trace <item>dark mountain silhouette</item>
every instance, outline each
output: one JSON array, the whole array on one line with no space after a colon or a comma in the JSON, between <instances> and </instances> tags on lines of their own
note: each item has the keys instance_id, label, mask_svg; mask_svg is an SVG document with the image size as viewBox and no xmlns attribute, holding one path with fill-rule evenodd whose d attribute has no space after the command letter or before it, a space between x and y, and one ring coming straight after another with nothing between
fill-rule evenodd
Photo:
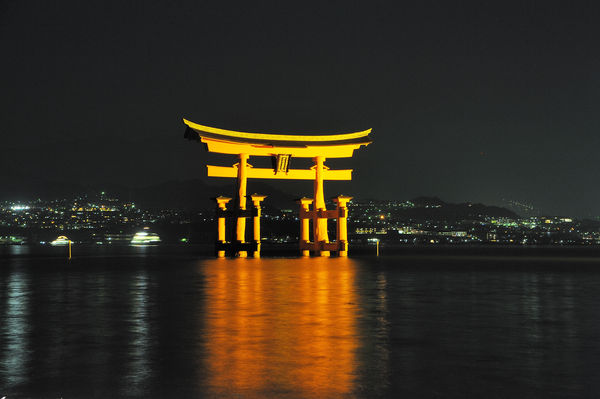
<instances>
[{"instance_id":1,"label":"dark mountain silhouette","mask_svg":"<svg viewBox=\"0 0 600 399\"><path fill-rule=\"evenodd\" d=\"M419 197L413 198L413 199L409 201L411 202L417 207L429 207L442 206L449 205L437 197L431 197L421 196Z\"/></svg>"},{"instance_id":2,"label":"dark mountain silhouette","mask_svg":"<svg viewBox=\"0 0 600 399\"><path fill-rule=\"evenodd\" d=\"M107 196L117 198L126 201L132 201L144 208L179 209L193 210L198 209L212 209L215 205L211 199L221 195L236 198L236 186L234 181L225 185L211 185L199 179L175 181L170 181L138 188L133 188L115 184L104 184L100 186L86 185L61 181L53 181L40 178L33 179L29 178L25 179L12 178L4 180L0 194L0 200L6 200L27 201L37 199L47 200L62 199L70 199L78 196L85 195L91 198L96 198L103 191ZM268 196L264 206L280 208L295 208L294 196L293 196L262 182L253 181L250 185L248 194L257 193Z\"/></svg>"},{"instance_id":3,"label":"dark mountain silhouette","mask_svg":"<svg viewBox=\"0 0 600 399\"><path fill-rule=\"evenodd\" d=\"M182 209L187 210L212 209L215 205L211 198L221 195L236 198L236 185L233 179L229 184L213 185L198 179L170 181L138 188L133 188L115 184L104 184L100 186L86 185L61 181L52 181L41 178L21 178L14 176L4 179L0 193L0 200L16 200L27 201L39 198L44 200L69 199L83 194L95 199L102 190L109 196L136 203L140 207L154 209ZM404 219L425 220L449 220L480 219L486 216L516 218L517 214L505 208L480 204L467 203L457 204L447 203L436 197L422 197L411 199L415 207L399 209L396 216ZM269 196L263 204L266 209L296 209L295 198L300 196L290 194L271 185L253 179L249 185L248 194L257 193ZM309 197L312 193L306 193Z\"/></svg>"},{"instance_id":4,"label":"dark mountain silhouette","mask_svg":"<svg viewBox=\"0 0 600 399\"><path fill-rule=\"evenodd\" d=\"M495 217L518 218L519 216L514 212L505 208L496 206L490 206L479 203L458 203L460 204L447 203L436 197L418 197L411 200L415 207L413 208L407 208L402 211L404 217L415 219L428 220L479 220L485 217Z\"/></svg>"},{"instance_id":5,"label":"dark mountain silhouette","mask_svg":"<svg viewBox=\"0 0 600 399\"><path fill-rule=\"evenodd\" d=\"M219 196L227 196L235 199L236 195L236 188L235 181L227 185L210 185L198 179L192 180L172 181L133 190L132 196L135 202L142 207L149 208L154 208L209 209L214 208L215 204L211 198ZM286 208L293 208L295 204L293 196L283 192L267 184L253 181L249 188L248 196L254 192L268 196L264 204L269 207Z\"/></svg>"},{"instance_id":6,"label":"dark mountain silhouette","mask_svg":"<svg viewBox=\"0 0 600 399\"><path fill-rule=\"evenodd\" d=\"M391 208L391 217L398 220L413 221L445 221L452 222L468 220L482 220L488 217L499 218L503 217L508 218L519 218L519 215L512 211L502 207L494 206L490 206L478 203L460 203L458 204L446 202L437 197L429 197L421 196L408 200L413 205L409 206ZM375 203L380 203L382 208L390 201L384 200L369 200Z\"/></svg>"}]
</instances>

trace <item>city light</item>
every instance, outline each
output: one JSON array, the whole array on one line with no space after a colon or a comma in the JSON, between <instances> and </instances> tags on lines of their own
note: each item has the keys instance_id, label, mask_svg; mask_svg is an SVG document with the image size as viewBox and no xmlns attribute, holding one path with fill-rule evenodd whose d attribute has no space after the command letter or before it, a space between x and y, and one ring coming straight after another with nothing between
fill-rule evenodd
<instances>
[{"instance_id":1,"label":"city light","mask_svg":"<svg viewBox=\"0 0 600 399\"><path fill-rule=\"evenodd\" d=\"M506 245L600 245L600 220L581 220L568 216L555 216L545 215L521 217L507 210L501 214L487 214L485 209L476 211L474 204L462 204L462 209L471 213L457 218L448 213L450 209L456 209L457 204L445 205L433 209L429 204L416 201L394 200L355 200L349 203L348 240L355 245L371 246L375 241L368 240L378 238L386 245L442 245L481 244ZM180 209L146 209L107 195L102 200L81 195L70 199L0 202L0 245L50 244L60 235L68 236L74 243L95 245L155 245L159 243L170 243L182 245L195 244L206 241L215 231L214 209L192 212ZM298 209L263 209L263 220L270 225L264 236L264 243L289 243L298 242ZM422 212L435 212L435 215L418 215Z\"/></svg>"}]
</instances>

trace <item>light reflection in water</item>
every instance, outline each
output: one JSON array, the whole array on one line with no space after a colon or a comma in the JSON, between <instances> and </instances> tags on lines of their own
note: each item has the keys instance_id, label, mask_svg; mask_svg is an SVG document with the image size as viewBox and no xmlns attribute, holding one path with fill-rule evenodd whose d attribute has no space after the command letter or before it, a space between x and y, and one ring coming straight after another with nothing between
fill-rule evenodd
<instances>
[{"instance_id":1,"label":"light reflection in water","mask_svg":"<svg viewBox=\"0 0 600 399\"><path fill-rule=\"evenodd\" d=\"M131 282L129 289L131 294L130 304L131 308L129 311L130 317L129 324L130 322L129 332L131 335L130 348L128 354L130 361L127 368L128 372L125 378L126 384L126 394L132 396L140 396L143 392L150 374L150 368L148 356L149 341L148 312L148 275L144 272L140 272Z\"/></svg>"},{"instance_id":2,"label":"light reflection in water","mask_svg":"<svg viewBox=\"0 0 600 399\"><path fill-rule=\"evenodd\" d=\"M213 394L241 394L248 397L259 397L265 394L304 396L338 396L353 393L357 366L356 353L358 342L356 321L357 311L355 286L356 266L350 259L332 259L310 258L291 262L287 259L235 260L217 260L202 267L207 280L206 313L199 316L204 319L205 347L202 351L206 361L207 379L201 383Z\"/></svg>"},{"instance_id":3,"label":"light reflection in water","mask_svg":"<svg viewBox=\"0 0 600 399\"><path fill-rule=\"evenodd\" d=\"M423 261L357 259L171 260L165 265L162 258L127 257L120 260L75 258L71 261L42 259L16 260L0 267L0 392L0 397L233 397L490 397L538 397L585 397L600 391L596 372L600 364L600 325L597 316L600 294L600 268L573 263L554 269L513 271L514 263L500 263L497 270L474 259L466 270L454 264Z\"/></svg>"},{"instance_id":4,"label":"light reflection in water","mask_svg":"<svg viewBox=\"0 0 600 399\"><path fill-rule=\"evenodd\" d=\"M19 256L26 255L30 254L32 248L28 245L7 245L9 246L4 246L0 249L0 253L5 254L5 253L10 256Z\"/></svg>"},{"instance_id":5,"label":"light reflection in water","mask_svg":"<svg viewBox=\"0 0 600 399\"><path fill-rule=\"evenodd\" d=\"M374 363L373 369L377 371L377 388L382 390L387 387L389 378L389 335L388 308L387 279L385 273L380 272L377 276L376 281L376 292L375 305L377 314L374 335L374 339L376 343L370 351Z\"/></svg>"},{"instance_id":6,"label":"light reflection in water","mask_svg":"<svg viewBox=\"0 0 600 399\"><path fill-rule=\"evenodd\" d=\"M0 346L3 353L0 359L2 359L2 371L6 378L9 386L15 386L24 382L27 376L26 369L28 361L30 357L28 348L29 344L29 332L30 328L27 320L30 314L30 308L29 304L30 300L29 279L25 273L19 272L10 273L6 286L7 294L7 300L6 313L3 318L3 322L1 327L2 340L4 344Z\"/></svg>"}]
</instances>

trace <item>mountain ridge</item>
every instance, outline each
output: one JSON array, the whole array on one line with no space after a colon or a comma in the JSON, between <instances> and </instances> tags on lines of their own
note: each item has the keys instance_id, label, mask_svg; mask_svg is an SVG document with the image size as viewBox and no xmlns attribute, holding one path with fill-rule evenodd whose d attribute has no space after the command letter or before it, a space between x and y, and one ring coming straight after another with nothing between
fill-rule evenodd
<instances>
[{"instance_id":1,"label":"mountain ridge","mask_svg":"<svg viewBox=\"0 0 600 399\"><path fill-rule=\"evenodd\" d=\"M215 204L212 198L219 196L228 196L235 200L236 193L235 184L209 184L200 179L172 180L140 187L130 187L118 184L89 185L60 181L54 181L38 178L21 180L15 179L4 183L0 196L0 200L27 201L40 198L46 200L74 198L83 195L93 198L104 192L107 196L133 202L142 208L155 209L167 209L204 210L213 208ZM419 196L410 200L416 207L402 210L403 216L422 219L431 218L475 218L479 215L514 218L519 217L516 213L503 207L472 203L453 204L434 197ZM295 196L261 181L252 181L248 194L256 193L267 195L267 200L263 203L265 208L286 209L295 209Z\"/></svg>"}]
</instances>

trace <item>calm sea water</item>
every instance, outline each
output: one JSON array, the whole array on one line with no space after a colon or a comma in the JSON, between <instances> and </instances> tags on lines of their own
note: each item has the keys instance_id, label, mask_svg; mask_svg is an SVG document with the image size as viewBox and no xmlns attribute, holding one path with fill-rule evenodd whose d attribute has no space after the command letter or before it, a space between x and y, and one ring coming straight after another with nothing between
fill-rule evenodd
<instances>
[{"instance_id":1,"label":"calm sea water","mask_svg":"<svg viewBox=\"0 0 600 399\"><path fill-rule=\"evenodd\" d=\"M445 256L405 256L338 259L200 259L139 253L74 258L70 261L49 257L0 259L0 397L14 398L197 397L456 397L499 398L530 397L598 397L600 393L600 258Z\"/></svg>"}]
</instances>

